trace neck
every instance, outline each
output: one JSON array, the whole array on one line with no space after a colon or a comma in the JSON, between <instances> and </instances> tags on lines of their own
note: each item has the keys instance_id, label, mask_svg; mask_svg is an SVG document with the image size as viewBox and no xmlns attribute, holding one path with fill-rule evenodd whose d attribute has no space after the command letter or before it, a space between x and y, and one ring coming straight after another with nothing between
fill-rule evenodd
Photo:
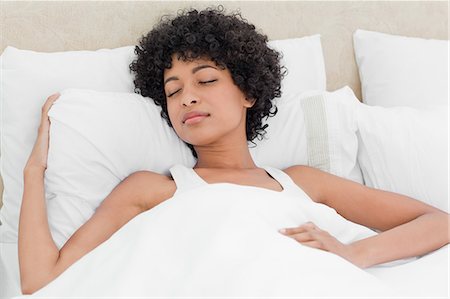
<instances>
[{"instance_id":1,"label":"neck","mask_svg":"<svg viewBox=\"0 0 450 299\"><path fill-rule=\"evenodd\" d=\"M213 146L195 147L198 158L197 162L194 168L217 168L240 169L257 168L257 167L252 158L248 148L247 141L243 144L228 144L224 146Z\"/></svg>"},{"instance_id":2,"label":"neck","mask_svg":"<svg viewBox=\"0 0 450 299\"><path fill-rule=\"evenodd\" d=\"M258 168L254 162L249 151L246 134L246 126L245 122L246 116L246 109L243 109L242 120L237 128L229 132L220 138L208 144L194 146L198 159L194 168L212 168L235 169L247 169Z\"/></svg>"}]
</instances>

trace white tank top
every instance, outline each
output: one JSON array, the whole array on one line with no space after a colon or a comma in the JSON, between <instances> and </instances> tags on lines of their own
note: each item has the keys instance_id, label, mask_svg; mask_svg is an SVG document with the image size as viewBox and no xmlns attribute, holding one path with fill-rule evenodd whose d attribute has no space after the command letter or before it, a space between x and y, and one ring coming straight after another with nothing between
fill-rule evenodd
<instances>
[{"instance_id":1,"label":"white tank top","mask_svg":"<svg viewBox=\"0 0 450 299\"><path fill-rule=\"evenodd\" d=\"M213 199L220 198L220 200L204 201L200 204L213 204L217 202L224 210L229 206L236 209L234 213L243 210L249 212L248 217L256 220L260 217L260 223L266 223L274 229L290 227L296 227L308 221L312 221L320 228L328 232L342 242L347 243L377 234L368 228L347 220L340 215L332 208L324 204L314 202L284 171L268 166L261 167L283 187L282 191L276 191L261 187L224 183L207 183L192 169L180 164L170 167L170 172L177 186L176 191L173 198L177 200L208 198ZM228 199L223 201L223 197Z\"/></svg>"},{"instance_id":2,"label":"white tank top","mask_svg":"<svg viewBox=\"0 0 450 299\"><path fill-rule=\"evenodd\" d=\"M177 187L177 189L174 195L178 195L183 192L196 188L211 185L204 180L196 173L194 169L185 166L181 164L177 164L170 168L170 172L175 183ZM279 169L267 166L262 166L261 168L265 169L268 174L280 184L283 189L281 192L268 189L267 190L275 192L280 193L280 195L293 196L302 198L305 197L311 201L313 200L283 171ZM254 188L266 189L267 188L257 187Z\"/></svg>"}]
</instances>

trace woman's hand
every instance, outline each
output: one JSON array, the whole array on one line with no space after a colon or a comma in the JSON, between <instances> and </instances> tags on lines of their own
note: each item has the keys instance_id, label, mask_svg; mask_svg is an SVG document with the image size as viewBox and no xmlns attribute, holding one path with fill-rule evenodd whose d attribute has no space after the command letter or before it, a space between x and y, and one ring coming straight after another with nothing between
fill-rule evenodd
<instances>
[{"instance_id":1,"label":"woman's hand","mask_svg":"<svg viewBox=\"0 0 450 299\"><path fill-rule=\"evenodd\" d=\"M41 120L40 125L38 131L38 135L32 151L26 164L25 169L37 167L45 171L47 167L47 162L49 142L49 135L50 121L48 116L48 112L55 101L59 98L60 94L56 93L48 97L42 108Z\"/></svg>"},{"instance_id":2,"label":"woman's hand","mask_svg":"<svg viewBox=\"0 0 450 299\"><path fill-rule=\"evenodd\" d=\"M353 251L351 246L343 244L327 232L322 230L313 223L312 222L308 222L298 227L292 228L285 228L278 231L288 237L292 238L302 244L310 247L320 249L326 251L331 252L344 258L356 265L359 266L359 263L356 256Z\"/></svg>"}]
</instances>

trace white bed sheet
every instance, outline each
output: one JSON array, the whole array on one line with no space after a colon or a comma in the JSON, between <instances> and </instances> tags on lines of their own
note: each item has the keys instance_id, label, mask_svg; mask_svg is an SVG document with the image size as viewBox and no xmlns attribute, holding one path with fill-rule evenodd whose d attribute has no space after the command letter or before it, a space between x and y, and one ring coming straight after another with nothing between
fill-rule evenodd
<instances>
[{"instance_id":1,"label":"white bed sheet","mask_svg":"<svg viewBox=\"0 0 450 299\"><path fill-rule=\"evenodd\" d=\"M376 276L389 284L397 287L405 297L428 298L450 298L449 283L449 260L450 246L448 245L440 249L418 259L405 264L394 266L380 266L367 269L368 272ZM9 299L21 295L20 289L17 245L13 243L0 243L0 298L5 299Z\"/></svg>"},{"instance_id":2,"label":"white bed sheet","mask_svg":"<svg viewBox=\"0 0 450 299\"><path fill-rule=\"evenodd\" d=\"M123 296L130 295L130 291L140 294L157 294L164 296L171 294L212 294L232 296L236 294L249 294L264 296L281 293L314 296L319 293L334 295L388 294L393 298L392 288L397 296L408 297L435 297L448 298L449 260L449 245L421 258L399 261L371 268L366 273L333 254L303 246L277 232L281 227L291 227L297 223L312 221L345 244L375 234L371 230L346 220L329 207L313 202L306 196L290 196L283 193L256 188L223 183L206 185L179 194L131 220L108 240L89 253L41 291L37 292L36 296L68 296L78 292L80 296L103 295L107 292L114 297L119 291ZM9 298L20 295L20 291L17 244L0 243L0 297ZM317 288L317 284L322 285L326 279L327 288ZM111 282L118 279L119 284ZM148 285L149 280L155 283Z\"/></svg>"},{"instance_id":3,"label":"white bed sheet","mask_svg":"<svg viewBox=\"0 0 450 299\"><path fill-rule=\"evenodd\" d=\"M411 261L404 264L387 266L388 265L373 267L366 270L388 284L397 288L402 296L408 298L449 298L450 293L449 288L449 264L450 246L447 245L439 249L416 260ZM21 295L20 289L17 245L13 243L0 243L0 298L4 299L8 299Z\"/></svg>"},{"instance_id":4,"label":"white bed sheet","mask_svg":"<svg viewBox=\"0 0 450 299\"><path fill-rule=\"evenodd\" d=\"M447 245L439 249L415 260L402 264L393 266L383 265L378 266L367 269L367 272L371 273L390 285L396 287L402 295L408 298L412 297L427 298L450 298L449 271L449 260L450 246Z\"/></svg>"},{"instance_id":5,"label":"white bed sheet","mask_svg":"<svg viewBox=\"0 0 450 299\"><path fill-rule=\"evenodd\" d=\"M366 271L376 276L389 284L397 287L405 297L428 298L450 298L449 285L449 261L450 245L447 246L418 259L405 264L394 266L384 266L372 267ZM0 243L0 298L5 299L10 299L21 294L20 290L17 245L13 243Z\"/></svg>"},{"instance_id":6,"label":"white bed sheet","mask_svg":"<svg viewBox=\"0 0 450 299\"><path fill-rule=\"evenodd\" d=\"M449 262L449 245L423 257L381 265L367 270L367 274L332 254L302 246L291 239L276 232L280 227L290 227L296 223L312 221L345 243L374 234L369 229L345 220L329 207L312 202L306 197L290 196L277 192L231 184L211 184L184 192L137 216L104 243L84 257L35 296L57 295L69 296L73 292L85 295L103 295L108 291L112 297L119 292L127 296L131 290L137 294L188 294L207 294L216 293L221 296L246 293L266 295L268 290L275 294L308 294L312 296L320 290L327 294L367 294L384 293L385 284L396 291L396 296L409 297L435 297L448 298ZM20 295L20 289L17 244L0 243L0 296L5 299ZM322 279L328 279L326 288L321 290L314 285L323 284ZM242 281L236 270L247 274ZM229 278L225 286L223 281L221 277ZM303 287L299 288L296 281L303 282ZM156 283L147 286L148 279ZM350 279L354 289L348 289ZM121 280L120 284L110 283L115 280ZM179 234L181 226L184 234ZM180 286L174 290L173 285ZM266 282L262 287L261 280Z\"/></svg>"}]
</instances>

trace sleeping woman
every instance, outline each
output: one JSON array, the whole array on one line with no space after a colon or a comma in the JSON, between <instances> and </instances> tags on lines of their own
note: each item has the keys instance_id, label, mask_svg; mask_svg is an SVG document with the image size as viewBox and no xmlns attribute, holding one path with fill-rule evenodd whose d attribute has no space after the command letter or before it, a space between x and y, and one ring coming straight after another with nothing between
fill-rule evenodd
<instances>
[{"instance_id":1,"label":"sleeping woman","mask_svg":"<svg viewBox=\"0 0 450 299\"><path fill-rule=\"evenodd\" d=\"M148 171L138 171L128 176L112 190L89 220L76 231L60 250L55 245L48 225L44 193L44 178L47 162L50 123L47 112L58 98L58 93L49 97L42 108L42 116L36 142L24 169L24 189L19 228L19 252L21 287L24 294L33 293L52 281L76 261L107 240L131 219L169 199L182 188L196 183L205 184L226 183L238 186L249 186L269 194L281 193L289 189L292 194L304 194L313 205L326 205L348 220L380 232L369 237L345 245L313 220L276 231L281 237L294 239L299 246L305 246L337 255L360 268L364 268L399 259L424 255L449 243L449 215L431 206L403 195L374 189L304 165L293 165L286 169L262 168L255 164L249 152L248 142L263 136L267 125L263 125L263 119L274 116L277 111L272 100L281 96L280 84L285 71L280 64L280 54L267 46L268 39L237 13L227 14L221 9L207 9L202 11L186 11L171 19L163 20L143 38L135 49L137 57L129 67L135 74L135 92L151 99L162 108L161 115L189 147L196 158L196 163L193 168L177 165L171 168L171 177Z\"/></svg>"}]
</instances>

